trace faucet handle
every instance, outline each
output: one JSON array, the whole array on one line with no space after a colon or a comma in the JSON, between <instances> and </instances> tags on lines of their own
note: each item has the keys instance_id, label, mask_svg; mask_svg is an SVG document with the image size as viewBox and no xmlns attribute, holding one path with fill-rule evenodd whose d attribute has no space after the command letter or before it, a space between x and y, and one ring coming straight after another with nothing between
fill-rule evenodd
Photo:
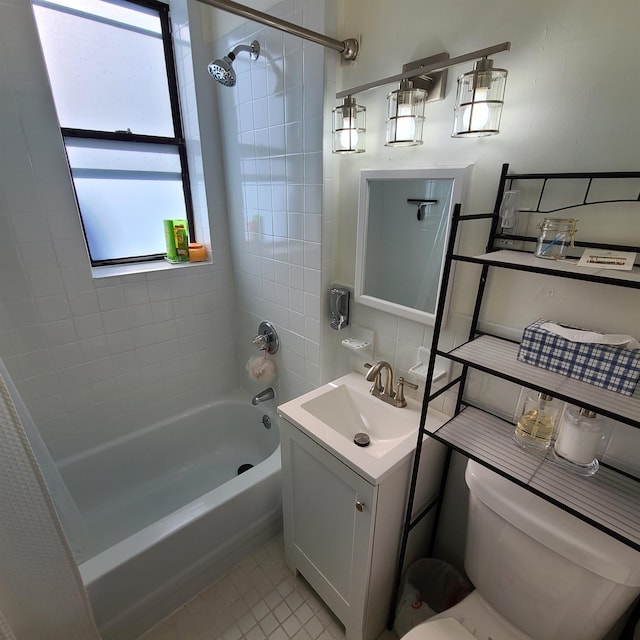
<instances>
[{"instance_id":1,"label":"faucet handle","mask_svg":"<svg viewBox=\"0 0 640 640\"><path fill-rule=\"evenodd\" d=\"M418 385L405 380L403 377L399 377L398 382L397 389L395 395L395 403L396 407L403 407L407 405L406 400L404 394L404 387L405 385L417 391Z\"/></svg>"}]
</instances>

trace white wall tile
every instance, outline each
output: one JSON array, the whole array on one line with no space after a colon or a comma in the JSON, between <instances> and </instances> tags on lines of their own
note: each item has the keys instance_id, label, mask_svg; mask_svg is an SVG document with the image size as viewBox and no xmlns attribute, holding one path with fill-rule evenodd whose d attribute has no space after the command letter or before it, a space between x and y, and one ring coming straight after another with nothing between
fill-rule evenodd
<instances>
[{"instance_id":1,"label":"white wall tile","mask_svg":"<svg viewBox=\"0 0 640 640\"><path fill-rule=\"evenodd\" d=\"M19 245L20 252L25 268L27 272L35 272L48 269L55 269L59 266L54 249L50 242L27 242Z\"/></svg>"},{"instance_id":2,"label":"white wall tile","mask_svg":"<svg viewBox=\"0 0 640 640\"><path fill-rule=\"evenodd\" d=\"M34 299L40 320L43 323L53 322L71 317L71 313L66 295L59 295L55 296L46 296Z\"/></svg>"},{"instance_id":3,"label":"white wall tile","mask_svg":"<svg viewBox=\"0 0 640 640\"><path fill-rule=\"evenodd\" d=\"M59 369L74 366L82 363L85 359L79 344L80 343L75 342L50 349L51 358L54 365Z\"/></svg>"},{"instance_id":4,"label":"white wall tile","mask_svg":"<svg viewBox=\"0 0 640 640\"><path fill-rule=\"evenodd\" d=\"M322 265L321 244L316 242L308 242L304 241L304 266L310 268L320 270Z\"/></svg>"},{"instance_id":5,"label":"white wall tile","mask_svg":"<svg viewBox=\"0 0 640 640\"><path fill-rule=\"evenodd\" d=\"M321 271L316 269L308 268L304 268L304 288L305 292L313 294L319 297L322 293L321 288Z\"/></svg>"},{"instance_id":6,"label":"white wall tile","mask_svg":"<svg viewBox=\"0 0 640 640\"><path fill-rule=\"evenodd\" d=\"M35 297L45 296L55 294L62 294L66 293L65 287L61 272L57 267L52 269L33 271L28 275L32 292Z\"/></svg>"},{"instance_id":7,"label":"white wall tile","mask_svg":"<svg viewBox=\"0 0 640 640\"><path fill-rule=\"evenodd\" d=\"M75 266L71 267L62 267L61 271L66 291L71 293L72 292L91 290L94 290L94 283L92 278L90 269L88 265L86 265L79 267Z\"/></svg>"},{"instance_id":8,"label":"white wall tile","mask_svg":"<svg viewBox=\"0 0 640 640\"><path fill-rule=\"evenodd\" d=\"M300 213L288 213L288 234L291 239L303 240L305 233L305 225L304 214Z\"/></svg>"},{"instance_id":9,"label":"white wall tile","mask_svg":"<svg viewBox=\"0 0 640 640\"><path fill-rule=\"evenodd\" d=\"M302 266L304 263L304 242L300 240L289 239L288 244L288 260L291 265L297 265Z\"/></svg>"},{"instance_id":10,"label":"white wall tile","mask_svg":"<svg viewBox=\"0 0 640 640\"><path fill-rule=\"evenodd\" d=\"M304 240L319 243L322 241L322 216L312 213L306 213L304 216Z\"/></svg>"},{"instance_id":11,"label":"white wall tile","mask_svg":"<svg viewBox=\"0 0 640 640\"><path fill-rule=\"evenodd\" d=\"M125 300L122 288L121 286L106 286L97 290L97 294L98 304L101 311L108 311L125 307Z\"/></svg>"},{"instance_id":12,"label":"white wall tile","mask_svg":"<svg viewBox=\"0 0 640 640\"><path fill-rule=\"evenodd\" d=\"M46 342L48 346L53 347L68 343L76 340L80 337L77 333L74 320L68 319L54 322L50 322L44 325L41 330L37 328L38 332L43 333L46 338ZM38 343L37 336L31 336L29 342L34 345ZM100 333L104 332L103 331L100 319Z\"/></svg>"},{"instance_id":13,"label":"white wall tile","mask_svg":"<svg viewBox=\"0 0 640 640\"><path fill-rule=\"evenodd\" d=\"M107 357L110 355L106 336L98 336L96 337L82 340L77 343L71 343L74 345L78 345L81 351L82 356L85 363Z\"/></svg>"},{"instance_id":14,"label":"white wall tile","mask_svg":"<svg viewBox=\"0 0 640 640\"><path fill-rule=\"evenodd\" d=\"M122 331L129 329L131 325L130 323L127 309L124 308L120 309L115 309L110 311L106 311L101 314L104 327L107 334Z\"/></svg>"},{"instance_id":15,"label":"white wall tile","mask_svg":"<svg viewBox=\"0 0 640 640\"><path fill-rule=\"evenodd\" d=\"M260 86L261 90L260 95L254 94L253 108L254 128L257 129L263 129L269 127L269 118L268 101L266 97L266 75L263 69L261 73L256 74L252 74L252 80Z\"/></svg>"},{"instance_id":16,"label":"white wall tile","mask_svg":"<svg viewBox=\"0 0 640 640\"><path fill-rule=\"evenodd\" d=\"M69 293L67 296L72 315L75 317L99 312L99 307L96 292L92 290L88 291L82 291Z\"/></svg>"},{"instance_id":17,"label":"white wall tile","mask_svg":"<svg viewBox=\"0 0 640 640\"><path fill-rule=\"evenodd\" d=\"M73 319L73 325L75 328L75 335L81 340L98 336L103 335L105 330L101 314L87 314ZM65 327L63 331L69 331L69 327Z\"/></svg>"},{"instance_id":18,"label":"white wall tile","mask_svg":"<svg viewBox=\"0 0 640 640\"><path fill-rule=\"evenodd\" d=\"M138 282L129 282L122 287L124 296L125 303L128 305L134 305L146 303L150 301L149 291L146 280L143 280Z\"/></svg>"},{"instance_id":19,"label":"white wall tile","mask_svg":"<svg viewBox=\"0 0 640 640\"><path fill-rule=\"evenodd\" d=\"M85 363L85 369L88 381L92 384L98 383L114 377L116 372L113 359L109 357L105 357ZM97 402L104 396L98 395Z\"/></svg>"},{"instance_id":20,"label":"white wall tile","mask_svg":"<svg viewBox=\"0 0 640 640\"><path fill-rule=\"evenodd\" d=\"M125 330L107 334L107 339L110 353L114 355L135 349L134 348L133 336L130 330Z\"/></svg>"}]
</instances>

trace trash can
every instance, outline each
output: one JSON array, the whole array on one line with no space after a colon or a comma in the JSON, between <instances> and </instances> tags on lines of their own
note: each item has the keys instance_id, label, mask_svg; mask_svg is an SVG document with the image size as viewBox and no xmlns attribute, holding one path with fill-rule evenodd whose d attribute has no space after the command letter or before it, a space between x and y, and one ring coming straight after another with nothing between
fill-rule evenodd
<instances>
[{"instance_id":1,"label":"trash can","mask_svg":"<svg viewBox=\"0 0 640 640\"><path fill-rule=\"evenodd\" d=\"M395 617L394 629L400 638L407 633L410 629L431 617L457 604L473 590L471 583L465 578L450 564L442 560L431 558L423 558L409 566L402 577Z\"/></svg>"}]
</instances>

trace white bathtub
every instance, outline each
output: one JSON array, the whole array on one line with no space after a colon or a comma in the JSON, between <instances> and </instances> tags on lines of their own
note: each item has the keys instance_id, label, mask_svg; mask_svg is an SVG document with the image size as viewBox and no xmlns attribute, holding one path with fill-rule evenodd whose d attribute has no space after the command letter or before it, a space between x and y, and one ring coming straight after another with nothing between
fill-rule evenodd
<instances>
[{"instance_id":1,"label":"white bathtub","mask_svg":"<svg viewBox=\"0 0 640 640\"><path fill-rule=\"evenodd\" d=\"M281 529L280 453L277 418L269 402L254 408L245 400L225 399L144 429L60 465L60 471L76 503L86 529L79 553L80 571L91 601L95 619L105 640L132 640L180 606ZM261 421L265 413L273 421L270 430ZM246 463L254 466L238 476L238 468Z\"/></svg>"}]
</instances>

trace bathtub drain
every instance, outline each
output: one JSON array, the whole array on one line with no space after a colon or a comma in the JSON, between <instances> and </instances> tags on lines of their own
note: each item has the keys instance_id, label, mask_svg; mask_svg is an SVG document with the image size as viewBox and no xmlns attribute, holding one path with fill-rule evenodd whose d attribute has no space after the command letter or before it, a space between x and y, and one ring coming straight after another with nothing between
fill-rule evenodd
<instances>
[{"instance_id":1,"label":"bathtub drain","mask_svg":"<svg viewBox=\"0 0 640 640\"><path fill-rule=\"evenodd\" d=\"M254 465L247 463L246 463L239 466L237 471L237 475L239 475L252 468Z\"/></svg>"},{"instance_id":2,"label":"bathtub drain","mask_svg":"<svg viewBox=\"0 0 640 640\"><path fill-rule=\"evenodd\" d=\"M263 425L266 429L270 429L271 427L271 420L267 414L263 415L262 420Z\"/></svg>"}]
</instances>

